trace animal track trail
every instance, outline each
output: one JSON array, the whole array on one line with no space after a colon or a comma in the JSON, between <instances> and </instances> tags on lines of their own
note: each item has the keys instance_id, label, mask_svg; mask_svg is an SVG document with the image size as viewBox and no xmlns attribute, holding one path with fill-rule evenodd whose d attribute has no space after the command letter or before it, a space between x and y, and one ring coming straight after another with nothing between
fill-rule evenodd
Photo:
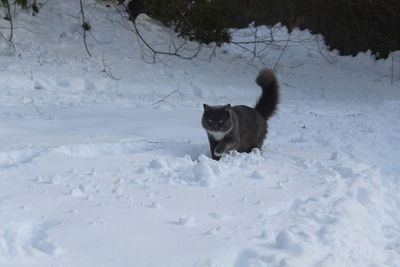
<instances>
[{"instance_id":1,"label":"animal track trail","mask_svg":"<svg viewBox=\"0 0 400 267\"><path fill-rule=\"evenodd\" d=\"M127 155L137 153L143 151L144 147L143 143L139 142L112 142L108 143L90 143L84 144L64 145L54 148L52 151L75 157L88 158L106 156L123 155Z\"/></svg>"},{"instance_id":2,"label":"animal track trail","mask_svg":"<svg viewBox=\"0 0 400 267\"><path fill-rule=\"evenodd\" d=\"M38 157L47 151L47 149L42 147L29 147L27 148L18 150L2 152L0 154L0 171L15 167L17 167L21 165L30 163L36 159Z\"/></svg>"},{"instance_id":3,"label":"animal track trail","mask_svg":"<svg viewBox=\"0 0 400 267\"><path fill-rule=\"evenodd\" d=\"M56 256L62 251L53 241L48 238L48 233L52 228L57 226L58 222L50 220L44 220L42 221L34 222L30 221L24 222L10 223L6 226L0 226L0 262L14 261L27 260L25 259L36 258L51 257Z\"/></svg>"}]
</instances>

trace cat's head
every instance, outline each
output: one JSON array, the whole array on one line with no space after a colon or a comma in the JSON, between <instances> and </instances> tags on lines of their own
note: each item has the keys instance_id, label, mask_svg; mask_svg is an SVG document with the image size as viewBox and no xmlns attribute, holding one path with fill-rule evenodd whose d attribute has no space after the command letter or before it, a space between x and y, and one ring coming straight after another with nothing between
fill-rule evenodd
<instances>
[{"instance_id":1,"label":"cat's head","mask_svg":"<svg viewBox=\"0 0 400 267\"><path fill-rule=\"evenodd\" d=\"M232 127L232 121L231 106L230 104L223 106L210 106L204 103L204 110L202 118L202 125L204 129L208 131L219 132L225 132L229 131Z\"/></svg>"}]
</instances>

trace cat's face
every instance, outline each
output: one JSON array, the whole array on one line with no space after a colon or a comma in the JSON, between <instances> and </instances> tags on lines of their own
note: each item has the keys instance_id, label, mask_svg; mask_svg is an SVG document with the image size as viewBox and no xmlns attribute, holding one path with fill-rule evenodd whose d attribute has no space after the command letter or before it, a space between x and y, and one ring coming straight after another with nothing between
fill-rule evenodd
<instances>
[{"instance_id":1,"label":"cat's face","mask_svg":"<svg viewBox=\"0 0 400 267\"><path fill-rule=\"evenodd\" d=\"M232 127L231 112L231 108L230 104L223 106L209 106L205 104L202 106L204 107L204 111L202 119L202 127L208 131L217 132L225 132L229 131Z\"/></svg>"}]
</instances>

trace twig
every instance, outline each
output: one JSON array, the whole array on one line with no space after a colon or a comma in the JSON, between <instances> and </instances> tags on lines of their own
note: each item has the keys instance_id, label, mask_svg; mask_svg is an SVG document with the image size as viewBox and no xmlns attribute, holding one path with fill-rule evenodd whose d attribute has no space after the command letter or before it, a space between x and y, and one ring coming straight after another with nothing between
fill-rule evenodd
<instances>
[{"instance_id":1,"label":"twig","mask_svg":"<svg viewBox=\"0 0 400 267\"><path fill-rule=\"evenodd\" d=\"M84 44L87 54L91 57L92 57L87 46L86 39L86 30L87 32L90 28L90 24L87 23L85 19L85 16L83 6L83 0L80 0L80 7L81 11L80 11L82 19L82 27L84 31L83 34L83 38Z\"/></svg>"},{"instance_id":2,"label":"twig","mask_svg":"<svg viewBox=\"0 0 400 267\"><path fill-rule=\"evenodd\" d=\"M98 40L97 39L92 32L88 31L90 32L88 32L96 42L98 44L102 45L111 44L112 42L113 41L108 41L102 42Z\"/></svg>"},{"instance_id":3,"label":"twig","mask_svg":"<svg viewBox=\"0 0 400 267\"><path fill-rule=\"evenodd\" d=\"M318 36L317 34L315 38L318 48L318 50L320 54L328 63L333 64L333 62L329 59L328 58L322 51L322 49L321 49L318 37Z\"/></svg>"},{"instance_id":4,"label":"twig","mask_svg":"<svg viewBox=\"0 0 400 267\"><path fill-rule=\"evenodd\" d=\"M36 104L33 98L31 96L30 99L31 97L31 102L35 108L39 115L43 115L42 114Z\"/></svg>"},{"instance_id":5,"label":"twig","mask_svg":"<svg viewBox=\"0 0 400 267\"><path fill-rule=\"evenodd\" d=\"M273 66L273 71L275 72L278 65L282 56L287 48L289 40L290 40L291 34L290 32L289 35L284 47L281 52L276 63L275 64L274 68Z\"/></svg>"},{"instance_id":6,"label":"twig","mask_svg":"<svg viewBox=\"0 0 400 267\"><path fill-rule=\"evenodd\" d=\"M10 23L10 35L8 40L11 44L12 43L13 33L13 28L14 30L12 17L11 15L10 2L7 0L7 13L8 17L7 17Z\"/></svg>"},{"instance_id":7,"label":"twig","mask_svg":"<svg viewBox=\"0 0 400 267\"><path fill-rule=\"evenodd\" d=\"M392 53L391 51L389 55L391 58L391 86L393 86L394 74L394 58L392 54Z\"/></svg>"},{"instance_id":8,"label":"twig","mask_svg":"<svg viewBox=\"0 0 400 267\"><path fill-rule=\"evenodd\" d=\"M15 25L13 29L15 30L18 29L23 29L29 32L37 34L39 32L36 32L28 28L22 26L18 26L17 28ZM10 29L10 27L8 27L0 26L0 29Z\"/></svg>"},{"instance_id":9,"label":"twig","mask_svg":"<svg viewBox=\"0 0 400 267\"><path fill-rule=\"evenodd\" d=\"M213 50L209 57L209 62L211 62L212 58L215 54L216 52L217 47L216 45L213 49Z\"/></svg>"},{"instance_id":10,"label":"twig","mask_svg":"<svg viewBox=\"0 0 400 267\"><path fill-rule=\"evenodd\" d=\"M106 64L104 56L104 55L103 53L102 62L104 69L100 72L103 72L109 77L114 80L119 80L122 78L117 78L113 75L111 71L111 67L107 64Z\"/></svg>"},{"instance_id":11,"label":"twig","mask_svg":"<svg viewBox=\"0 0 400 267\"><path fill-rule=\"evenodd\" d=\"M38 8L37 13L39 13L40 9L44 7L50 0L46 0L48 1L43 2L45 3L39 4Z\"/></svg>"},{"instance_id":12,"label":"twig","mask_svg":"<svg viewBox=\"0 0 400 267\"><path fill-rule=\"evenodd\" d=\"M123 27L126 28L127 28L126 24L123 24L122 22L112 19L111 18L107 16L106 19L112 23L113 24L118 24Z\"/></svg>"},{"instance_id":13,"label":"twig","mask_svg":"<svg viewBox=\"0 0 400 267\"><path fill-rule=\"evenodd\" d=\"M16 51L16 48L13 42L10 42L0 31L0 37L4 39L7 44L12 47L14 52Z\"/></svg>"},{"instance_id":14,"label":"twig","mask_svg":"<svg viewBox=\"0 0 400 267\"><path fill-rule=\"evenodd\" d=\"M159 103L163 102L170 96L175 93L180 92L178 91L180 90L176 89L174 90L161 99L153 103L152 105L155 105ZM165 102L171 105L173 105L167 102Z\"/></svg>"},{"instance_id":15,"label":"twig","mask_svg":"<svg viewBox=\"0 0 400 267\"><path fill-rule=\"evenodd\" d=\"M257 41L258 27L255 28L254 36L253 51L253 57L255 58L257 55Z\"/></svg>"},{"instance_id":16,"label":"twig","mask_svg":"<svg viewBox=\"0 0 400 267\"><path fill-rule=\"evenodd\" d=\"M251 50L243 45L242 46L241 42L239 42L231 41L231 44L235 45L252 54L252 50Z\"/></svg>"}]
</instances>

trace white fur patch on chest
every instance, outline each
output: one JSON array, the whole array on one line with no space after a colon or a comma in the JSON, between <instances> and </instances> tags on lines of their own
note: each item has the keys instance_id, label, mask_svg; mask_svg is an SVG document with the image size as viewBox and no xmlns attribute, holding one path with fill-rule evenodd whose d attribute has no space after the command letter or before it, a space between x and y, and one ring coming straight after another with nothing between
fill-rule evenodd
<instances>
[{"instance_id":1,"label":"white fur patch on chest","mask_svg":"<svg viewBox=\"0 0 400 267\"><path fill-rule=\"evenodd\" d=\"M227 132L221 132L207 131L209 135L210 134L216 141L219 141L223 139L229 131Z\"/></svg>"}]
</instances>

